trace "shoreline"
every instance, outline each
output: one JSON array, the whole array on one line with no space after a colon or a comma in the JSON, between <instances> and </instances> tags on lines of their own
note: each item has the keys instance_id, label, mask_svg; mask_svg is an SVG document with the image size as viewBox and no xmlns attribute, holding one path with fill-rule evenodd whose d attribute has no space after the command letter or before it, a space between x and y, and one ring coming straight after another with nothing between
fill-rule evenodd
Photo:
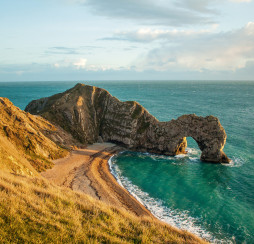
<instances>
[{"instance_id":1,"label":"shoreline","mask_svg":"<svg viewBox=\"0 0 254 244\"><path fill-rule=\"evenodd\" d=\"M143 191L137 186L133 187L133 183L124 177L121 177L121 172L119 175L119 169L116 169L114 165L111 160L115 155L110 157L108 162L111 174L112 174L118 183L120 185L143 206L152 214L155 219L169 225L174 228L179 230L186 231L205 241L217 242L221 242L221 240L217 239L208 231L202 227L202 225L195 224L195 219L192 217L188 217L188 220L186 224L186 217L173 210L172 210L167 207L163 206L163 204L150 196L149 194ZM125 150L119 153L126 151ZM159 207L159 212L158 210Z\"/></svg>"},{"instance_id":2,"label":"shoreline","mask_svg":"<svg viewBox=\"0 0 254 244\"><path fill-rule=\"evenodd\" d=\"M133 213L137 216L142 217L148 217L157 219L151 212L134 197L122 186L117 181L117 180L111 172L109 167L108 160L114 155L124 150L123 148L111 143L95 143L93 144L86 147L88 148L74 150L66 157L54 160L54 166L53 168L41 173L42 176L57 185L67 187L75 191L78 191L87 194L96 199L112 205L119 208L122 208Z\"/></svg>"},{"instance_id":3,"label":"shoreline","mask_svg":"<svg viewBox=\"0 0 254 244\"><path fill-rule=\"evenodd\" d=\"M110 169L109 160L116 154L126 150L126 149L115 144L111 143L95 143L88 146L84 149L79 149L71 151L69 155L61 159L54 160L54 166L53 168L41 173L41 175L56 185L69 188L75 191L87 194L95 199L100 200L117 208L130 212L139 217L143 217L146 219L153 219L169 226L177 231L185 231L193 235L203 243L208 243L206 240L194 233L184 230L182 230L167 222L162 220L154 214L124 187L113 174Z\"/></svg>"}]
</instances>

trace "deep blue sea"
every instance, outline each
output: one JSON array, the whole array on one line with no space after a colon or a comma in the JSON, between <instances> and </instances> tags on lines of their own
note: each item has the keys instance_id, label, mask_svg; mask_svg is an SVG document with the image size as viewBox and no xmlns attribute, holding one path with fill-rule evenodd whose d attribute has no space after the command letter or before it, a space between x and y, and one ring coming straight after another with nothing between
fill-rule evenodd
<instances>
[{"instance_id":1,"label":"deep blue sea","mask_svg":"<svg viewBox=\"0 0 254 244\"><path fill-rule=\"evenodd\" d=\"M188 230L215 243L254 243L254 96L254 82L238 81L102 81L81 82L83 83L98 86L106 89L113 95L123 101L132 100L138 101L142 105L153 115L162 121L167 121L185 114L190 114L194 113L200 116L214 115L218 117L227 134L227 141L224 151L233 162L229 165L219 165L204 163L199 160L200 152L196 143L192 138L188 138L188 155L169 157L144 153L124 152L113 157L109 162L111 169L118 181L148 208L157 217L177 227ZM78 82L11 82L7 83L0 83L0 96L9 98L14 104L22 109L32 100L62 92L73 86Z\"/></svg>"}]
</instances>

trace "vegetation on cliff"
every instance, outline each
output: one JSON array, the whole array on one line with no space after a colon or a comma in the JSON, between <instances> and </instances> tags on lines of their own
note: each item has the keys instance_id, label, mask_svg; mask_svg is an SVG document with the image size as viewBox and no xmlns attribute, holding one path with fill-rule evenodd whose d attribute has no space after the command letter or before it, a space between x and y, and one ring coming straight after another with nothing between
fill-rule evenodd
<instances>
[{"instance_id":1,"label":"vegetation on cliff","mask_svg":"<svg viewBox=\"0 0 254 244\"><path fill-rule=\"evenodd\" d=\"M65 155L69 152L64 148L75 142L73 138L41 117L31 115L22 111L13 105L8 99L0 98L0 243L7 243L130 243L203 243L203 241L188 232L178 230L155 219L137 217L130 213L106 204L81 193L74 192L69 189L60 187L50 183L37 172L43 170L53 165L51 160Z\"/></svg>"},{"instance_id":2,"label":"vegetation on cliff","mask_svg":"<svg viewBox=\"0 0 254 244\"><path fill-rule=\"evenodd\" d=\"M21 157L25 168L29 168L27 161L39 172L51 167L53 165L51 160L66 156L68 152L66 145L67 140L70 143L75 141L67 133L51 124L40 116L34 116L21 110L13 105L7 98L0 98L0 128L1 152L0 157L1 163L8 167L11 172L16 173L16 170L21 170L19 162Z\"/></svg>"}]
</instances>

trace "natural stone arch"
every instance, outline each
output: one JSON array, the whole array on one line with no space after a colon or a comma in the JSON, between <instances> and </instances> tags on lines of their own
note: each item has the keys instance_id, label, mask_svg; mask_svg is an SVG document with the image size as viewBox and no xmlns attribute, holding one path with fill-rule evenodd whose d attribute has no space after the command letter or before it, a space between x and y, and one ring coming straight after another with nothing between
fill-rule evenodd
<instances>
[{"instance_id":1,"label":"natural stone arch","mask_svg":"<svg viewBox=\"0 0 254 244\"><path fill-rule=\"evenodd\" d=\"M194 114L184 115L180 117L176 120L172 120L168 122L159 122L159 127L155 129L155 133L163 134L163 141L161 138L161 144L165 146L162 150L164 154L170 155L174 155L184 153L187 145L186 137L192 137L196 142L201 151L201 160L205 161L214 162L229 162L227 157L222 150L226 142L226 135L225 131L217 118L213 116L201 117ZM162 128L162 131L158 132L158 128Z\"/></svg>"},{"instance_id":2,"label":"natural stone arch","mask_svg":"<svg viewBox=\"0 0 254 244\"><path fill-rule=\"evenodd\" d=\"M99 139L105 141L112 141L124 145L130 149L138 151L146 151L160 154L173 155L184 153L187 145L185 137L192 137L197 143L202 152L200 160L220 163L224 162L228 164L229 160L222 150L226 141L226 134L218 119L214 116L200 117L194 114L188 115L184 115L175 120L167 122L160 122L138 103L133 101L123 102L112 96L106 90L99 88L78 83L75 87L63 93L58 94L48 98L44 98L33 101L26 107L26 111L35 114L39 114L54 123L59 125L83 143L94 143Z\"/></svg>"}]
</instances>

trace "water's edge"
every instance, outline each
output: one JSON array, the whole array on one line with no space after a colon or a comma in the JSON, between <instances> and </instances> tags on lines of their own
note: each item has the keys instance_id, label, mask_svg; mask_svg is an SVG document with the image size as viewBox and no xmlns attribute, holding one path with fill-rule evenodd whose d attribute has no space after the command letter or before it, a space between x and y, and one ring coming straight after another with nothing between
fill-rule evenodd
<instances>
[{"instance_id":1,"label":"water's edge","mask_svg":"<svg viewBox=\"0 0 254 244\"><path fill-rule=\"evenodd\" d=\"M113 159L126 151L123 151L116 154L112 155L108 161L108 165L111 173L114 177L120 186L124 188L138 201L145 207L158 219L170 225L179 229L188 231L204 239L213 243L233 243L230 241L224 240L220 240L216 239L213 235L201 226L195 223L198 220L188 215L188 211L182 212L178 212L167 207L163 205L163 201L150 197L148 193L143 191L137 186L133 184L128 178L123 176L121 171L117 165L113 163Z\"/></svg>"}]
</instances>

